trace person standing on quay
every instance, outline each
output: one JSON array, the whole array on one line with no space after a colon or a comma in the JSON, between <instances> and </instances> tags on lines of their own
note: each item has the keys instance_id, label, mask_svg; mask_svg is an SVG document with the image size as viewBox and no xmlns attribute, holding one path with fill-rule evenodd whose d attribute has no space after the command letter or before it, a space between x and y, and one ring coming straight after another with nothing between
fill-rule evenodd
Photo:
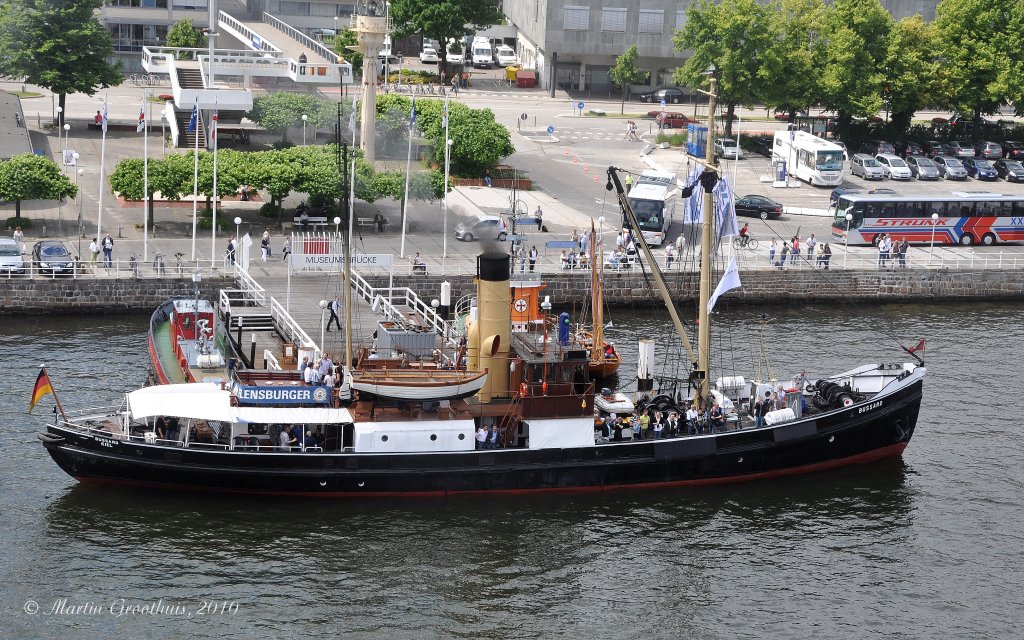
<instances>
[{"instance_id":1,"label":"person standing on quay","mask_svg":"<svg viewBox=\"0 0 1024 640\"><path fill-rule=\"evenodd\" d=\"M542 225L543 217L543 213L539 204L534 214L537 225L537 230L542 232L543 223Z\"/></svg>"},{"instance_id":2,"label":"person standing on quay","mask_svg":"<svg viewBox=\"0 0 1024 640\"><path fill-rule=\"evenodd\" d=\"M91 242L89 248L91 256L91 264L94 265L96 264L100 251L99 246L97 242L97 238L94 237Z\"/></svg>"},{"instance_id":3,"label":"person standing on quay","mask_svg":"<svg viewBox=\"0 0 1024 640\"><path fill-rule=\"evenodd\" d=\"M113 240L109 233L104 238L102 242L102 249L104 256L104 264L109 269L112 265L112 258Z\"/></svg>"},{"instance_id":4,"label":"person standing on quay","mask_svg":"<svg viewBox=\"0 0 1024 640\"><path fill-rule=\"evenodd\" d=\"M13 238L18 245L18 249L20 253L24 253L25 247L24 234L21 226L17 226L13 234Z\"/></svg>"},{"instance_id":5,"label":"person standing on quay","mask_svg":"<svg viewBox=\"0 0 1024 640\"><path fill-rule=\"evenodd\" d=\"M539 255L539 253L535 245L533 245L528 255L529 266L529 270L532 274L535 270L535 268Z\"/></svg>"},{"instance_id":6,"label":"person standing on quay","mask_svg":"<svg viewBox=\"0 0 1024 640\"><path fill-rule=\"evenodd\" d=\"M772 238L771 243L769 247L769 263L773 266L775 263L775 258L777 251L778 246L775 238Z\"/></svg>"}]
</instances>

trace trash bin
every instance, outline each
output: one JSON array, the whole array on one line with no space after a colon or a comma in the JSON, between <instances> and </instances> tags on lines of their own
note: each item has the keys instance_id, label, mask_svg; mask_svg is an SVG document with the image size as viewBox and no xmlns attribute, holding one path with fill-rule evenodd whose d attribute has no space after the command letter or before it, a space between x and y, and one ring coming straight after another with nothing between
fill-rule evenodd
<instances>
[{"instance_id":1,"label":"trash bin","mask_svg":"<svg viewBox=\"0 0 1024 640\"><path fill-rule=\"evenodd\" d=\"M517 67L513 66L505 67L505 80L510 83L517 82Z\"/></svg>"},{"instance_id":2,"label":"trash bin","mask_svg":"<svg viewBox=\"0 0 1024 640\"><path fill-rule=\"evenodd\" d=\"M521 70L516 71L516 82L518 88L533 88L536 84L536 72L527 70Z\"/></svg>"}]
</instances>

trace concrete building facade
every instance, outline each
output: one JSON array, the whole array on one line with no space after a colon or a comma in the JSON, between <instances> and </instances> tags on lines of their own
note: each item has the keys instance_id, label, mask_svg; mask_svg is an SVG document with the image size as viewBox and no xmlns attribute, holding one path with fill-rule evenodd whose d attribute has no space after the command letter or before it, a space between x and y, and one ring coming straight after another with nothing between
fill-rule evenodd
<instances>
[{"instance_id":1,"label":"concrete building facade","mask_svg":"<svg viewBox=\"0 0 1024 640\"><path fill-rule=\"evenodd\" d=\"M650 86L673 85L672 72L686 56L673 50L673 34L685 24L687 9L697 0L503 0L503 12L518 32L518 52L524 67L537 70L541 87L590 92L594 95L611 94L612 88L608 73L616 58L634 43L638 45L641 65L651 71ZM919 13L927 20L933 20L938 0L883 0L882 4L898 19Z\"/></svg>"}]
</instances>

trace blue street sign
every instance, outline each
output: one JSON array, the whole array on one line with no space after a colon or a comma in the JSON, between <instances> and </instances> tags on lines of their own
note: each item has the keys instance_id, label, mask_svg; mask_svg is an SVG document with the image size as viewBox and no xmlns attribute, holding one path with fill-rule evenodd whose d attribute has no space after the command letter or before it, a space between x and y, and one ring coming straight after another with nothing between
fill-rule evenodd
<instances>
[{"instance_id":1,"label":"blue street sign","mask_svg":"<svg viewBox=\"0 0 1024 640\"><path fill-rule=\"evenodd\" d=\"M577 108L582 111L584 108L584 102L580 101L577 105Z\"/></svg>"},{"instance_id":2,"label":"blue street sign","mask_svg":"<svg viewBox=\"0 0 1024 640\"><path fill-rule=\"evenodd\" d=\"M550 124L547 128L547 133L549 134L553 134L555 130L556 129L552 126Z\"/></svg>"}]
</instances>

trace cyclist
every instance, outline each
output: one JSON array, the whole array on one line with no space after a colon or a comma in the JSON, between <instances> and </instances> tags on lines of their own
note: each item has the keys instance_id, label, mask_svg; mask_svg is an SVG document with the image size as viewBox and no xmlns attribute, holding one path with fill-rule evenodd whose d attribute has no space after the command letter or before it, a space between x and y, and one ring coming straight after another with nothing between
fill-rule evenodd
<instances>
[{"instance_id":1,"label":"cyclist","mask_svg":"<svg viewBox=\"0 0 1024 640\"><path fill-rule=\"evenodd\" d=\"M740 241L741 247L746 247L748 244L750 239L748 223L744 223L743 227L739 230Z\"/></svg>"}]
</instances>

